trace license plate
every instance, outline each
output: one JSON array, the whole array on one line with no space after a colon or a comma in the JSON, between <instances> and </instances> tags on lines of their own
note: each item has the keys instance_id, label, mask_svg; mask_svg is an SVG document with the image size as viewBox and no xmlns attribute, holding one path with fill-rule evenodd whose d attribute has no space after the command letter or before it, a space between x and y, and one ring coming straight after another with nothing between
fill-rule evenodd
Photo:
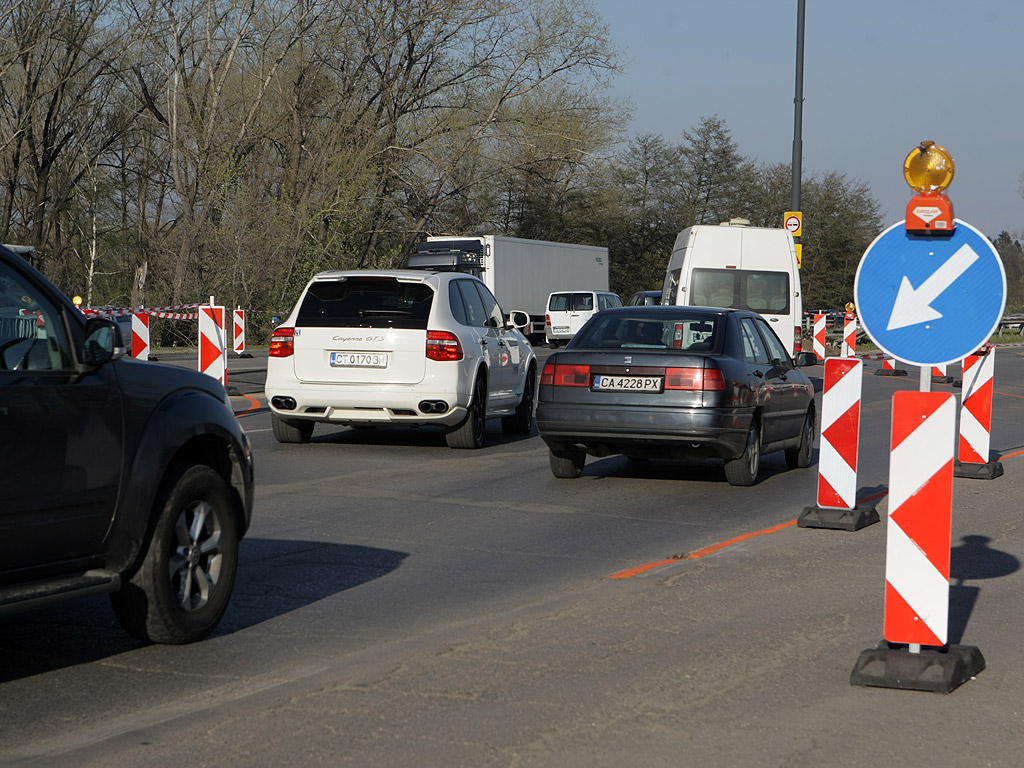
<instances>
[{"instance_id":1,"label":"license plate","mask_svg":"<svg viewBox=\"0 0 1024 768\"><path fill-rule=\"evenodd\" d=\"M351 367L374 368L386 368L388 364L388 353L359 352L330 352L330 363L331 367Z\"/></svg>"},{"instance_id":2,"label":"license plate","mask_svg":"<svg viewBox=\"0 0 1024 768\"><path fill-rule=\"evenodd\" d=\"M662 377L595 375L592 389L606 391L633 391L656 392L662 391Z\"/></svg>"}]
</instances>

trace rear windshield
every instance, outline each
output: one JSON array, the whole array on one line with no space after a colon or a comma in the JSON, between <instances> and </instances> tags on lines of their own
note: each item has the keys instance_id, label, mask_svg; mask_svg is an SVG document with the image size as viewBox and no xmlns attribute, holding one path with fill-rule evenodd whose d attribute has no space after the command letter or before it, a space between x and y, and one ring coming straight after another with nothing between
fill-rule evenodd
<instances>
[{"instance_id":1,"label":"rear windshield","mask_svg":"<svg viewBox=\"0 0 1024 768\"><path fill-rule=\"evenodd\" d=\"M568 311L570 308L571 294L567 293L562 293L558 294L551 294L548 307L549 311Z\"/></svg>"},{"instance_id":2,"label":"rear windshield","mask_svg":"<svg viewBox=\"0 0 1024 768\"><path fill-rule=\"evenodd\" d=\"M720 316L696 315L683 312L677 315L660 314L657 318L650 315L610 314L600 313L585 325L571 343L571 348L635 349L702 352L715 351L719 345L719 330L723 322Z\"/></svg>"},{"instance_id":3,"label":"rear windshield","mask_svg":"<svg viewBox=\"0 0 1024 768\"><path fill-rule=\"evenodd\" d=\"M725 269L694 269L692 274L691 303L696 306L704 306L746 309L765 314L790 314L790 278L789 273Z\"/></svg>"},{"instance_id":4,"label":"rear windshield","mask_svg":"<svg viewBox=\"0 0 1024 768\"><path fill-rule=\"evenodd\" d=\"M296 325L316 327L354 327L426 329L434 293L432 288L422 283L404 283L392 278L365 278L357 277L314 282L309 287L300 307Z\"/></svg>"}]
</instances>

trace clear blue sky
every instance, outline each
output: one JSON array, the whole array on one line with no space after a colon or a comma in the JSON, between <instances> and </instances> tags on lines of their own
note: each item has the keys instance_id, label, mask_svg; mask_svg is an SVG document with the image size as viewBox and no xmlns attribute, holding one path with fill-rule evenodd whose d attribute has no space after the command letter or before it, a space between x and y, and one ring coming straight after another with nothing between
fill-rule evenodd
<instances>
[{"instance_id":1,"label":"clear blue sky","mask_svg":"<svg viewBox=\"0 0 1024 768\"><path fill-rule=\"evenodd\" d=\"M1024 30L1024 3L1019 0L919 0L806 0L803 139L803 177L834 170L866 183L881 206L885 225L903 219L911 192L902 177L903 158L923 139L932 139L953 154L957 174L948 192L956 215L994 238L1002 229L1017 235L1024 232L1024 200L1019 192L1024 165L1024 61L1020 52ZM717 115L725 120L742 154L763 163L791 162L793 150L797 0L592 0L620 49L627 71L615 79L613 95L631 98L635 107L629 134L654 133L674 142L703 117Z\"/></svg>"}]
</instances>

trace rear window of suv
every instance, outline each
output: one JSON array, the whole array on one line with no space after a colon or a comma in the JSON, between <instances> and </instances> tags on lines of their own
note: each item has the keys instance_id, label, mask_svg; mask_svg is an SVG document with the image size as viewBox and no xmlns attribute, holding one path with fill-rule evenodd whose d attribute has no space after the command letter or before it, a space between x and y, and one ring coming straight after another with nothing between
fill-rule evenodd
<instances>
[{"instance_id":1,"label":"rear window of suv","mask_svg":"<svg viewBox=\"0 0 1024 768\"><path fill-rule=\"evenodd\" d=\"M302 301L296 321L296 325L314 327L354 327L426 329L434 294L433 289L426 284L401 282L392 278L349 277L341 279L316 281L310 285Z\"/></svg>"}]
</instances>

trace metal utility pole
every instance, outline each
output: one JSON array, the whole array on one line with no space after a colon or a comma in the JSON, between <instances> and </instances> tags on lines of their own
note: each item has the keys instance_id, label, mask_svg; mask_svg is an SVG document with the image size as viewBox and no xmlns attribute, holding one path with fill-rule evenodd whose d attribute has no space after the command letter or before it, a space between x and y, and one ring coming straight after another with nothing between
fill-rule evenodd
<instances>
[{"instance_id":1,"label":"metal utility pole","mask_svg":"<svg viewBox=\"0 0 1024 768\"><path fill-rule=\"evenodd\" d=\"M802 135L803 73L805 0L798 0L797 9L796 79L794 105L794 134L792 164L791 201L791 211L801 211Z\"/></svg>"}]
</instances>

